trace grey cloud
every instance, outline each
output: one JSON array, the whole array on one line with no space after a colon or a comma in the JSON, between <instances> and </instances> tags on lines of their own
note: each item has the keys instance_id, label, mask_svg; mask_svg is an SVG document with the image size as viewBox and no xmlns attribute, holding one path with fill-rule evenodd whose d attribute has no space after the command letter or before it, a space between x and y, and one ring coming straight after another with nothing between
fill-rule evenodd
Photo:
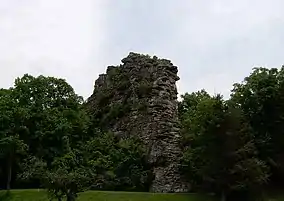
<instances>
[{"instance_id":1,"label":"grey cloud","mask_svg":"<svg viewBox=\"0 0 284 201\"><path fill-rule=\"evenodd\" d=\"M0 2L0 39L1 43L0 52L0 63L1 69L0 78L0 87L6 87L11 86L16 77L21 76L25 73L29 73L35 75L42 74L65 78L76 90L81 95L87 96L91 93L94 77L97 75L95 62L99 62L99 50L103 41L103 34L102 30L104 26L102 9L103 5L99 1L87 0L80 1L74 0L5 0Z\"/></svg>"},{"instance_id":2,"label":"grey cloud","mask_svg":"<svg viewBox=\"0 0 284 201\"><path fill-rule=\"evenodd\" d=\"M109 0L94 1L90 0L77 1L73 0L53 0L25 1L8 0L0 2L0 42L4 45L0 46L1 88L12 82L14 77L26 72L50 74L66 78L78 93L87 97L92 91L93 83L97 76L105 71L106 66L116 64L131 51L151 54L170 59L178 66L181 79L178 84L179 93L195 91L204 88L211 93L221 93L228 97L232 84L240 81L249 74L253 66L279 67L283 64L282 47L284 40L284 15L282 11L284 4L283 0L198 0L145 0L141 1L125 0L121 1Z\"/></svg>"}]
</instances>

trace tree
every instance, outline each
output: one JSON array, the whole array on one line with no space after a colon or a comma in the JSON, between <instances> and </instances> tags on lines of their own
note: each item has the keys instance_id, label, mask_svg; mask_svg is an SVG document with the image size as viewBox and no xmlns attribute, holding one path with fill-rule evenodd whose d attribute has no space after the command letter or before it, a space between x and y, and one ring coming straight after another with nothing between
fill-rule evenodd
<instances>
[{"instance_id":1,"label":"tree","mask_svg":"<svg viewBox=\"0 0 284 201\"><path fill-rule=\"evenodd\" d=\"M20 175L19 179L27 181L31 179L39 179L41 183L41 187L46 189L50 198L52 199L54 198L60 201L64 198L68 201L74 201L78 197L78 193L82 192L88 188L93 180L92 174L89 174L93 171L86 168L76 161L76 155L72 152L71 152L59 158L57 158L53 161L51 166L48 166L43 160L32 157L23 164L23 168L25 171Z\"/></svg>"},{"instance_id":2,"label":"tree","mask_svg":"<svg viewBox=\"0 0 284 201\"><path fill-rule=\"evenodd\" d=\"M74 146L86 136L88 120L87 116L82 109L81 106L83 99L77 95L75 93L72 87L64 80L51 77L47 77L41 76L35 77L26 74L21 78L16 79L14 89L13 97L21 107L26 108L30 114L29 118L25 121L25 125L28 127L29 131L28 135L21 137L29 144L30 152L39 157L43 157L47 160L51 161L55 157L59 156L62 152L62 140L64 136L68 136L71 142Z\"/></svg>"},{"instance_id":3,"label":"tree","mask_svg":"<svg viewBox=\"0 0 284 201\"><path fill-rule=\"evenodd\" d=\"M87 167L84 167L80 160L79 160L74 152L70 152L62 157L56 159L53 163L51 168L47 170L42 179L42 184L48 191L51 196L56 198L60 201L65 196L67 201L74 201L78 197L78 193L83 191L89 188L91 182L94 181L94 176L93 174L95 170L88 169Z\"/></svg>"},{"instance_id":4,"label":"tree","mask_svg":"<svg viewBox=\"0 0 284 201\"><path fill-rule=\"evenodd\" d=\"M7 178L7 182L6 186L7 190L10 190L11 186L10 184L11 184L12 171L13 163L17 158L16 158L18 154L22 154L26 152L27 146L22 140L20 140L18 135L5 135L7 136L2 136L0 140L0 148L1 146L0 153L0 157L2 157L6 159L7 169L6 168Z\"/></svg>"},{"instance_id":5,"label":"tree","mask_svg":"<svg viewBox=\"0 0 284 201\"><path fill-rule=\"evenodd\" d=\"M183 95L184 99L180 105L184 107L181 111L180 115L182 120L184 144L184 155L183 160L184 170L194 187L198 189L214 192L225 198L234 192L239 191L252 191L256 189L267 180L267 168L264 162L257 158L257 153L252 140L251 130L246 120L243 116L241 110L234 108L230 108L222 99L220 95L212 97L204 91L196 93Z\"/></svg>"},{"instance_id":6,"label":"tree","mask_svg":"<svg viewBox=\"0 0 284 201\"><path fill-rule=\"evenodd\" d=\"M236 83L232 91L231 104L241 109L248 120L253 130L256 147L259 151L259 157L267 162L272 170L272 181L275 183L281 184L284 177L284 165L283 161L284 153L284 112L283 114L284 106L284 67L278 69L274 68L270 69L264 68L254 68L252 73L247 77L246 77L242 83Z\"/></svg>"},{"instance_id":7,"label":"tree","mask_svg":"<svg viewBox=\"0 0 284 201\"><path fill-rule=\"evenodd\" d=\"M0 89L0 123L1 121L0 130L0 157L5 161L6 165L6 172L7 178L6 187L9 191L11 187L12 171L13 163L17 160L20 155L24 154L27 150L27 145L21 140L19 135L27 131L26 130L22 123L23 123L23 119L27 116L26 111L19 107L12 98L11 94L13 90L8 90Z\"/></svg>"},{"instance_id":8,"label":"tree","mask_svg":"<svg viewBox=\"0 0 284 201\"><path fill-rule=\"evenodd\" d=\"M64 138L64 155L56 158L52 161L51 165L49 165L43 160L35 157L31 157L26 160L23 164L23 172L19 178L23 180L27 181L31 179L36 179L40 180L42 187L46 189L50 198L52 199L55 198L59 201L62 201L64 197L68 201L74 201L78 197L78 193L83 191L89 188L91 182L95 181L94 178L95 169L88 169L88 167L84 166L84 161L81 154L77 150L73 150L70 146L68 138Z\"/></svg>"},{"instance_id":9,"label":"tree","mask_svg":"<svg viewBox=\"0 0 284 201\"><path fill-rule=\"evenodd\" d=\"M199 120L198 118L193 118L195 114L198 110L197 108L200 104L212 99L211 98L210 96L205 90L201 90L191 94L187 93L181 96L182 100L182 101L178 103L178 106L179 118L181 121L182 125L181 125L183 136L183 140L182 142L184 146L188 146L191 134L196 133L197 131L200 127L198 126Z\"/></svg>"},{"instance_id":10,"label":"tree","mask_svg":"<svg viewBox=\"0 0 284 201\"><path fill-rule=\"evenodd\" d=\"M149 187L149 177L150 168L146 162L146 152L144 147L138 139L132 138L125 139L121 139L117 137L111 133L107 133L97 132L96 135L82 146L83 150L85 165L84 166L90 169L95 170L97 175L96 182L93 182L92 189L121 190L140 190L147 191Z\"/></svg>"},{"instance_id":11,"label":"tree","mask_svg":"<svg viewBox=\"0 0 284 201\"><path fill-rule=\"evenodd\" d=\"M80 142L80 149L72 148L67 137L64 138L64 154L61 156L54 159L49 166L44 160L38 158L32 157L26 160L23 164L23 173L21 176L21 180L39 179L43 188L47 189L52 198L58 199L59 201L66 197L67 200L72 201L76 199L79 192L85 191L87 189L121 190L147 190L148 184L148 176L149 170L147 165L146 167L145 153L144 149L138 140L130 138L131 139L119 139L110 133L96 133L98 134L88 141L84 142Z\"/></svg>"},{"instance_id":12,"label":"tree","mask_svg":"<svg viewBox=\"0 0 284 201\"><path fill-rule=\"evenodd\" d=\"M28 152L28 156L34 156L43 160L50 166L54 158L64 155L64 138L68 137L71 147L75 148L78 146L78 142L85 141L89 138L88 133L89 119L87 114L82 107L83 100L81 96L76 95L73 89L65 80L51 77L40 76L36 77L26 74L22 77L16 79L14 87L10 89L2 89L0 92L0 118L1 122L0 129L0 133L2 148L3 150L5 146L5 159L3 154L2 159L4 163L11 164L7 158L13 158L10 150L15 150L14 152L18 154L20 148L25 148ZM18 163L12 162L17 168L17 172L11 176L14 178L20 168Z\"/></svg>"}]
</instances>

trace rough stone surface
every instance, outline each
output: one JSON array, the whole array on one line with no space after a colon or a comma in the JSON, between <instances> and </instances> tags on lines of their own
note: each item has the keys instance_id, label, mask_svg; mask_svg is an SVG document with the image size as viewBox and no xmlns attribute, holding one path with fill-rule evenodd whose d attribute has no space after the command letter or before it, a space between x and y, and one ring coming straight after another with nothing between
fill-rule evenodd
<instances>
[{"instance_id":1,"label":"rough stone surface","mask_svg":"<svg viewBox=\"0 0 284 201\"><path fill-rule=\"evenodd\" d=\"M127 137L133 135L138 136L145 144L149 151L148 156L148 160L153 168L154 177L150 191L155 192L183 192L188 191L188 185L183 180L179 172L179 159L181 155L181 151L179 145L180 136L177 109L177 94L176 81L180 80L177 75L178 69L168 60L138 54L134 53L130 53L127 57L122 60L122 65L118 66L109 66L106 73L99 76L95 83L94 93L88 100L87 104L94 115L94 121L97 121L104 128L110 130L120 137Z\"/></svg>"}]
</instances>

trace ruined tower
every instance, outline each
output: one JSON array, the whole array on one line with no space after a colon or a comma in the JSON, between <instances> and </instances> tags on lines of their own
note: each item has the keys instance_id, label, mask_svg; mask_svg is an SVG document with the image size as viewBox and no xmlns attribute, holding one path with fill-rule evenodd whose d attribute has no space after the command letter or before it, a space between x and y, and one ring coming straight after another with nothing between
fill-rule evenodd
<instances>
[{"instance_id":1,"label":"ruined tower","mask_svg":"<svg viewBox=\"0 0 284 201\"><path fill-rule=\"evenodd\" d=\"M155 192L184 192L188 190L179 173L179 161L181 154L179 143L180 138L177 109L177 94L176 81L180 79L177 75L178 69L168 60L138 54L134 53L130 53L126 58L122 59L122 64L119 66L108 66L106 74L101 74L95 83L94 93L88 100L87 104L89 108L95 116L94 121L98 121L103 126L117 135L124 137L136 135L141 139L149 150L148 155L148 162L152 165L154 177L150 191Z\"/></svg>"}]
</instances>

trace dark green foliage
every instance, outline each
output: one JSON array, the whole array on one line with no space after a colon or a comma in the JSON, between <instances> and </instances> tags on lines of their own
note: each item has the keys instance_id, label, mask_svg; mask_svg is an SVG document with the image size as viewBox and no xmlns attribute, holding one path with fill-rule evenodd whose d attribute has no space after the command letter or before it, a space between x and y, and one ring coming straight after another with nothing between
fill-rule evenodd
<instances>
[{"instance_id":1,"label":"dark green foliage","mask_svg":"<svg viewBox=\"0 0 284 201\"><path fill-rule=\"evenodd\" d=\"M119 67L108 67L107 73L108 75L108 82L114 86L110 88L115 89L119 91L123 91L127 90L131 86L129 78L123 68ZM112 92L114 92L113 90Z\"/></svg>"},{"instance_id":2,"label":"dark green foliage","mask_svg":"<svg viewBox=\"0 0 284 201\"><path fill-rule=\"evenodd\" d=\"M70 139L70 145L75 148L78 141L87 140L88 118L87 114L82 108L82 98L76 95L72 87L63 80L45 76L34 77L29 75L25 75L21 78L16 79L14 87L8 90L1 90L0 99L0 121L1 119L0 139L2 154L0 158L4 163L1 163L0 167L4 173L1 178L8 174L8 180L17 185L20 184L16 179L16 174L20 172L22 160L28 155L43 159L50 166L54 157L60 157L64 152L64 138L67 137Z\"/></svg>"},{"instance_id":3,"label":"dark green foliage","mask_svg":"<svg viewBox=\"0 0 284 201\"><path fill-rule=\"evenodd\" d=\"M255 68L251 74L240 84L235 84L230 102L233 105L242 109L245 115L250 122L253 132L256 145L259 151L259 156L268 163L272 171L272 180L276 185L281 184L284 177L284 166L283 162L284 150L284 106L284 66L280 69Z\"/></svg>"},{"instance_id":4,"label":"dark green foliage","mask_svg":"<svg viewBox=\"0 0 284 201\"><path fill-rule=\"evenodd\" d=\"M41 179L43 187L48 190L50 197L56 198L60 201L65 196L67 201L74 201L78 197L78 193L85 191L88 187L94 181L94 174L92 170L85 167L82 161L72 150L67 153L59 158L55 159L50 168L46 169L40 179Z\"/></svg>"},{"instance_id":5,"label":"dark green foliage","mask_svg":"<svg viewBox=\"0 0 284 201\"><path fill-rule=\"evenodd\" d=\"M183 160L184 170L193 185L194 188L216 193L220 195L228 196L236 191L243 192L247 191L254 194L268 179L268 168L264 162L257 158L257 150L254 144L250 126L239 109L231 108L222 100L221 96L211 97L204 91L183 95L183 101L180 105L181 116L183 127L184 147L185 151Z\"/></svg>"},{"instance_id":6,"label":"dark green foliage","mask_svg":"<svg viewBox=\"0 0 284 201\"><path fill-rule=\"evenodd\" d=\"M147 102L141 101L143 102L138 103L137 105L137 109L141 112L146 112L148 108L148 106Z\"/></svg>"},{"instance_id":7,"label":"dark green foliage","mask_svg":"<svg viewBox=\"0 0 284 201\"><path fill-rule=\"evenodd\" d=\"M98 91L95 92L96 98L98 100L100 108L101 107L102 107L106 106L111 98L112 98L113 94L111 90L107 89L106 90Z\"/></svg>"},{"instance_id":8,"label":"dark green foliage","mask_svg":"<svg viewBox=\"0 0 284 201\"><path fill-rule=\"evenodd\" d=\"M83 157L87 162L87 166L96 171L97 175L98 175L97 182L93 184L93 189L123 190L133 190L144 191L148 189L149 185L148 180L149 168L145 162L145 155L146 151L139 140L131 138L127 139L120 139L116 137L110 133L101 133L89 141L84 145L84 153L87 154Z\"/></svg>"},{"instance_id":9,"label":"dark green foliage","mask_svg":"<svg viewBox=\"0 0 284 201\"><path fill-rule=\"evenodd\" d=\"M97 133L97 135L88 141L80 144L81 148L77 150L72 150L66 139L66 153L60 157L55 158L50 166L44 161L37 159L34 157L30 158L23 163L23 173L20 178L26 180L36 178L40 180L43 187L48 190L50 196L62 201L65 196L69 200L75 200L79 192L89 189L118 190L130 190L143 191L147 190L149 184L147 182L149 170L145 163L145 152L139 141L131 138L129 139L118 139L113 134L107 133Z\"/></svg>"},{"instance_id":10,"label":"dark green foliage","mask_svg":"<svg viewBox=\"0 0 284 201\"><path fill-rule=\"evenodd\" d=\"M28 115L28 111L23 108L19 107L16 101L12 98L13 90L5 90L1 89L0 92L0 152L0 158L3 162L0 167L5 176L6 184L6 189L10 190L13 172L11 172L15 169L15 165L21 158L26 152L28 147L25 143L19 136L28 132L24 124L24 121Z\"/></svg>"},{"instance_id":11,"label":"dark green foliage","mask_svg":"<svg viewBox=\"0 0 284 201\"><path fill-rule=\"evenodd\" d=\"M85 137L85 132L87 128L88 118L81 108L82 98L76 95L72 87L63 80L50 77L46 77L40 76L36 78L26 74L24 77L16 79L13 91L13 97L24 110L29 114L25 116L24 126L28 128L28 133L20 136L28 145L31 154L49 160L60 155L62 152L62 145L64 136L69 136L70 142L76 144L76 141Z\"/></svg>"},{"instance_id":12,"label":"dark green foliage","mask_svg":"<svg viewBox=\"0 0 284 201\"><path fill-rule=\"evenodd\" d=\"M83 191L87 189L91 182L93 182L93 172L85 167L83 163L81 158L73 151L69 150L66 154L61 157L55 158L51 165L47 165L46 162L41 160L34 157L29 158L23 165L24 172L20 175L20 179L26 180L34 179L38 179L41 183L41 187L46 189L50 198L54 198L60 201L64 198L68 201L74 201L78 197L78 193Z\"/></svg>"},{"instance_id":13,"label":"dark green foliage","mask_svg":"<svg viewBox=\"0 0 284 201\"><path fill-rule=\"evenodd\" d=\"M116 103L109 106L105 108L109 109L104 111L105 112L100 121L100 124L103 125L108 125L114 121L122 117L128 113L130 109L130 108L129 104Z\"/></svg>"},{"instance_id":14,"label":"dark green foliage","mask_svg":"<svg viewBox=\"0 0 284 201\"><path fill-rule=\"evenodd\" d=\"M152 90L152 86L151 83L145 80L142 80L137 87L136 92L139 98L143 98L148 96L150 95Z\"/></svg>"},{"instance_id":15,"label":"dark green foliage","mask_svg":"<svg viewBox=\"0 0 284 201\"><path fill-rule=\"evenodd\" d=\"M127 115L130 109L130 100L128 100L128 95L130 92L129 90L131 86L129 78L123 68L113 66L109 66L107 70L107 74L104 79L107 84L105 87L105 85L98 87L94 89L93 97L96 101L96 105L92 107L92 111L86 106L88 108L90 115L92 119L91 121L93 127L98 127L106 131L109 124L110 124L119 118L123 117L123 116ZM123 96L122 100L118 101L121 96Z\"/></svg>"}]
</instances>

